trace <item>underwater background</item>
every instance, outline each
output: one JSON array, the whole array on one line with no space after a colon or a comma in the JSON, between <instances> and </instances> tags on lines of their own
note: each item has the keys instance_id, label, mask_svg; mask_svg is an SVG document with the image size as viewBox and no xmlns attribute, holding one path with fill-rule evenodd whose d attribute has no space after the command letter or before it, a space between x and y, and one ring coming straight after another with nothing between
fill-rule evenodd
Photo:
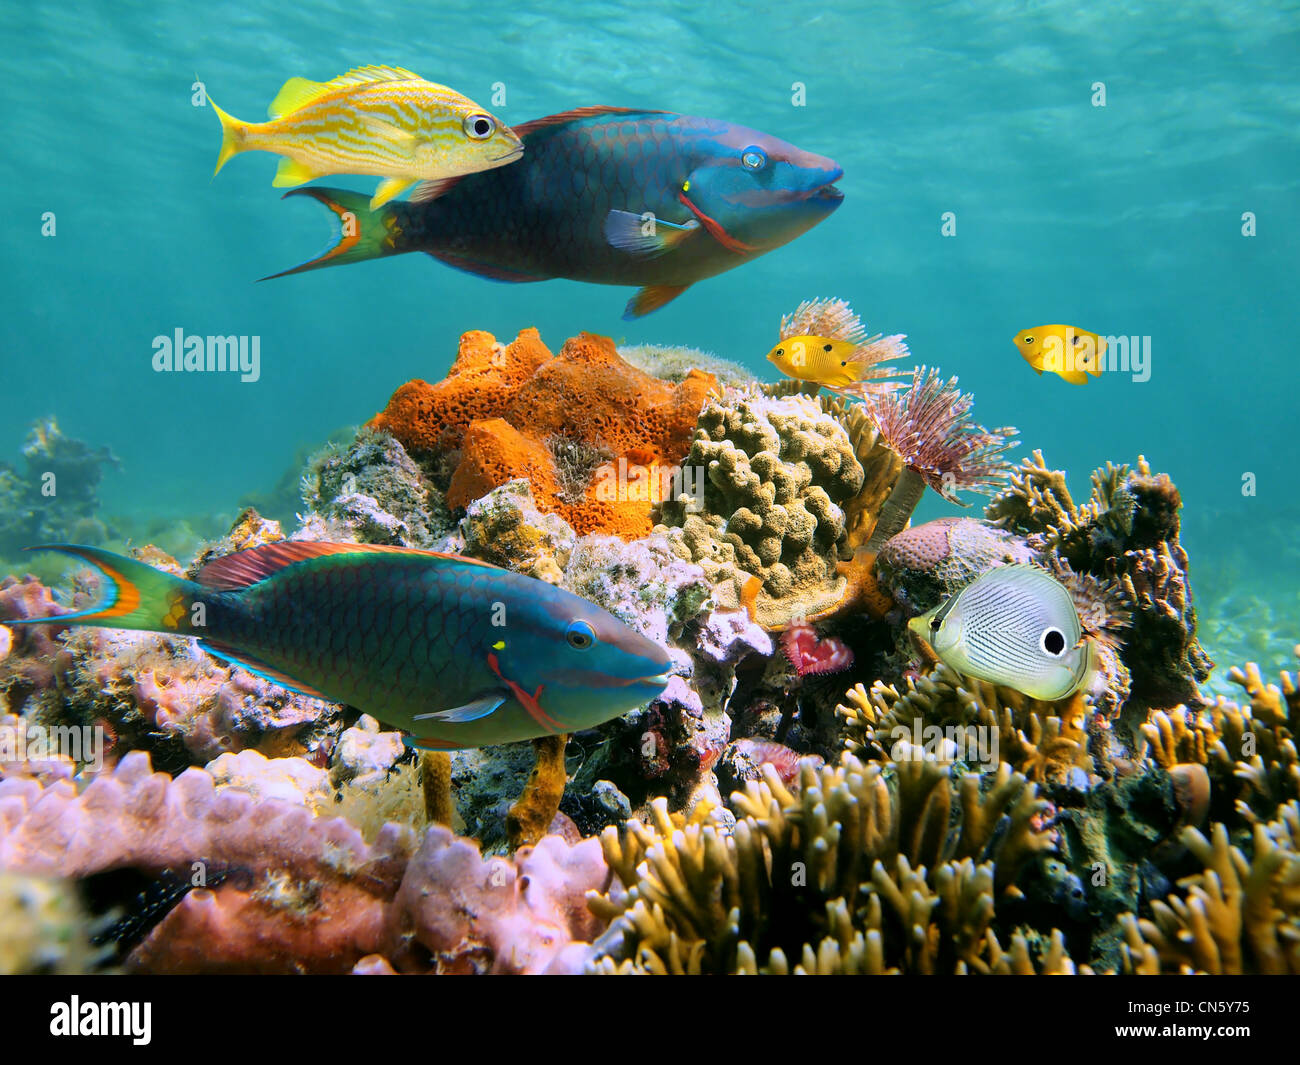
<instances>
[{"instance_id":1,"label":"underwater background","mask_svg":"<svg viewBox=\"0 0 1300 1065\"><path fill-rule=\"evenodd\" d=\"M539 14L502 1L284 5L245 2L196 5L137 3L7 5L0 11L8 148L0 163L11 221L0 234L7 294L0 456L15 459L34 418L53 414L66 435L110 448L121 462L99 489L111 525L140 541L163 520L184 520L197 536L219 536L242 502L270 495L310 446L373 415L402 380L443 376L464 330L481 327L505 338L532 324L552 348L583 329L625 342L693 345L743 364L764 377L780 313L815 295L848 297L873 331L905 333L917 360L959 376L982 423L1020 428L1019 459L1035 448L1079 482L1094 465L1144 456L1178 483L1204 640L1212 656L1282 658L1300 615L1294 493L1295 238L1300 218L1300 7L1286 3L755 3L740 8L586 2ZM231 113L254 119L287 76L325 79L362 62L404 65L486 102L501 82L507 99L493 111L512 124L580 105L611 104L716 116L768 132L840 162L845 202L834 216L788 246L693 288L665 309L633 323L620 320L627 289L560 281L508 286L459 273L418 255L259 284L253 281L315 255L331 233L318 206L278 202L271 156L250 153L211 178L220 132L211 108L191 106L194 77ZM1079 388L1029 371L1010 344L1017 330L1047 321L1152 339L1149 381L1114 373ZM180 327L188 333L261 336L261 380L152 372L152 338ZM954 510L930 495L920 518ZM940 235L944 211L956 214L956 235ZM55 213L56 235L42 236L44 212ZM1256 218L1256 235L1243 236L1244 212Z\"/></svg>"}]
</instances>

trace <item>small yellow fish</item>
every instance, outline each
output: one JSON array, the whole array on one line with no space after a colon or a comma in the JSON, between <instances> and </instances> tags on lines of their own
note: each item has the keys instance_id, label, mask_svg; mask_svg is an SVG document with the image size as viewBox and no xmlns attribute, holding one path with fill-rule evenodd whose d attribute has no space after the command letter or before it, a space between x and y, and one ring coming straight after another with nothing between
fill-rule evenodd
<instances>
[{"instance_id":1,"label":"small yellow fish","mask_svg":"<svg viewBox=\"0 0 1300 1065\"><path fill-rule=\"evenodd\" d=\"M284 155L272 184L278 187L297 185L325 175L342 173L379 175L384 178L369 205L374 210L419 182L448 178L506 165L521 156L524 147L513 131L470 99L445 86L429 82L402 68L370 66L353 70L325 84L294 77L285 83L268 110L272 121L247 124L227 114L208 98L222 125L223 139L215 173L235 154L253 149Z\"/></svg>"},{"instance_id":2,"label":"small yellow fish","mask_svg":"<svg viewBox=\"0 0 1300 1065\"><path fill-rule=\"evenodd\" d=\"M859 319L846 302L841 300L819 299L802 302L794 313L782 317L779 343L768 352L767 357L782 373L797 380L816 384L837 392L858 395L891 391L898 384L882 380L902 372L894 368L881 365L909 354L903 336L868 336Z\"/></svg>"},{"instance_id":3,"label":"small yellow fish","mask_svg":"<svg viewBox=\"0 0 1300 1065\"><path fill-rule=\"evenodd\" d=\"M1013 341L1023 357L1040 376L1046 371L1055 373L1069 383L1079 385L1086 383L1088 375L1095 377L1102 375L1101 358L1106 350L1106 341L1096 334L1060 324L1051 324L1023 330L1014 337Z\"/></svg>"},{"instance_id":4,"label":"small yellow fish","mask_svg":"<svg viewBox=\"0 0 1300 1065\"><path fill-rule=\"evenodd\" d=\"M859 382L863 370L870 368L871 362L854 361L860 345L846 341L825 337L804 335L790 337L782 341L770 351L767 357L782 373L799 380L814 382L832 388L844 387Z\"/></svg>"}]
</instances>

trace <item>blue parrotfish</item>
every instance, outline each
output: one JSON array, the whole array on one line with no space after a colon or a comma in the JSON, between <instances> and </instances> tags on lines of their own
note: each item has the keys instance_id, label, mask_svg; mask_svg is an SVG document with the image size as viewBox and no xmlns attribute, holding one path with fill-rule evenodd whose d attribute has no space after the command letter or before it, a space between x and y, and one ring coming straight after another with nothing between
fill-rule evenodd
<instances>
[{"instance_id":1,"label":"blue parrotfish","mask_svg":"<svg viewBox=\"0 0 1300 1065\"><path fill-rule=\"evenodd\" d=\"M206 651L299 693L353 706L407 733L407 745L428 749L476 747L566 733L599 725L653 699L665 688L672 663L665 649L591 602L542 581L465 557L422 550L354 544L285 541L232 554L207 563L192 582L98 548L70 545L45 545L91 563L106 579L107 597L93 609L46 619L19 619L5 624L90 625L196 637Z\"/></svg>"},{"instance_id":2,"label":"blue parrotfish","mask_svg":"<svg viewBox=\"0 0 1300 1065\"><path fill-rule=\"evenodd\" d=\"M410 252L424 252L453 267L501 282L529 282L560 278L604 284L640 286L623 317L636 318L665 305L693 283L729 270L790 242L828 216L844 199L834 184L844 172L833 160L801 149L769 135L725 121L666 112L593 107L553 115L514 128L525 146L522 158L506 167L422 184L409 200L372 211L365 195L317 186L287 193L315 197L339 216L341 239L322 256L275 276Z\"/></svg>"}]
</instances>

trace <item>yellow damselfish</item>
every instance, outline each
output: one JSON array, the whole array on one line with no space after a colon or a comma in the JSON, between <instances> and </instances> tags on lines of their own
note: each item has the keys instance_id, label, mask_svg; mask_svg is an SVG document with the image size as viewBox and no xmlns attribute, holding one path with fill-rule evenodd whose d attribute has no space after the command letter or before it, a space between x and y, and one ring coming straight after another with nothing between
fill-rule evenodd
<instances>
[{"instance_id":1,"label":"yellow damselfish","mask_svg":"<svg viewBox=\"0 0 1300 1065\"><path fill-rule=\"evenodd\" d=\"M885 380L900 373L897 368L881 365L909 354L903 336L868 336L859 318L844 300L818 299L805 301L791 314L783 316L777 344L767 353L767 359L786 375L797 380L816 384L842 394L859 396L891 391L898 383Z\"/></svg>"},{"instance_id":2,"label":"yellow damselfish","mask_svg":"<svg viewBox=\"0 0 1300 1065\"><path fill-rule=\"evenodd\" d=\"M1088 376L1101 376L1101 358L1106 350L1106 341L1097 334L1060 324L1051 324L1023 330L1014 337L1013 341L1023 357L1040 376L1046 371L1055 373L1069 383L1079 385L1086 383Z\"/></svg>"},{"instance_id":3,"label":"yellow damselfish","mask_svg":"<svg viewBox=\"0 0 1300 1065\"><path fill-rule=\"evenodd\" d=\"M448 87L425 80L405 69L370 65L353 70L324 84L295 77L286 82L268 109L272 121L250 124L231 117L208 98L222 125L223 139L215 173L235 154L255 149L284 156L272 183L279 187L298 185L324 175L344 173L378 175L384 178L369 205L374 210L419 182L448 178L507 165L523 153L522 141L509 128L470 99Z\"/></svg>"}]
</instances>

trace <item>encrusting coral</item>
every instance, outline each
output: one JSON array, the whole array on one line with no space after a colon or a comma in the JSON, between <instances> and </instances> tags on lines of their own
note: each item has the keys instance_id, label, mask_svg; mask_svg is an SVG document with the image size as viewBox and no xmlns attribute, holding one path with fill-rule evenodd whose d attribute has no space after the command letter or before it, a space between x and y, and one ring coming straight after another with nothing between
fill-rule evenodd
<instances>
[{"instance_id":1,"label":"encrusting coral","mask_svg":"<svg viewBox=\"0 0 1300 1065\"><path fill-rule=\"evenodd\" d=\"M650 532L652 507L673 490L671 475L687 450L700 408L717 379L707 373L692 370L678 383L661 381L623 361L610 339L585 333L570 339L553 358L534 330L525 330L507 347L485 332L466 333L448 378L434 385L417 380L402 386L370 424L395 436L417 460L439 459L455 467L447 487L447 505L460 509L513 478L527 477L542 511L559 515L580 534L597 531L632 539ZM565 438L562 455L583 447L592 453L606 451L613 457L594 468L588 485L574 484L572 463L557 468L556 437Z\"/></svg>"}]
</instances>

